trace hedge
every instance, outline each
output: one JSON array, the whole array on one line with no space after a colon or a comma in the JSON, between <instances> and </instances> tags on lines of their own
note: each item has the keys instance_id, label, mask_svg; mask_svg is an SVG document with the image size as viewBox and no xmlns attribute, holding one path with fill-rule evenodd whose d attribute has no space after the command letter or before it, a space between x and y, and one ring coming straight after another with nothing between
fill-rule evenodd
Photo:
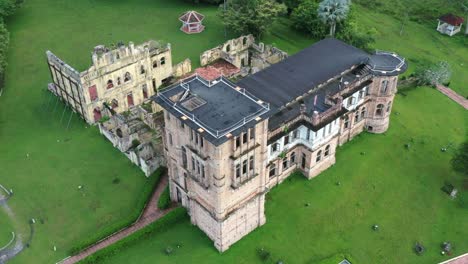
<instances>
[{"instance_id":1,"label":"hedge","mask_svg":"<svg viewBox=\"0 0 468 264\"><path fill-rule=\"evenodd\" d=\"M139 197L138 201L135 206L133 211L129 213L129 217L120 221L118 221L108 226L101 228L94 233L90 235L85 239L76 243L76 246L72 247L67 253L72 256L77 254L92 245L101 240L126 227L134 223L139 217L141 213L144 209L147 202L150 198L155 188L159 183L160 180L165 173L167 169L164 167L159 167L151 176L147 178L148 183L144 185L142 193Z\"/></svg>"},{"instance_id":2,"label":"hedge","mask_svg":"<svg viewBox=\"0 0 468 264\"><path fill-rule=\"evenodd\" d=\"M166 186L166 187L163 192L160 196L158 202L158 208L163 210L169 208L171 203L170 196L169 186Z\"/></svg>"},{"instance_id":3,"label":"hedge","mask_svg":"<svg viewBox=\"0 0 468 264\"><path fill-rule=\"evenodd\" d=\"M105 260L108 258L113 256L129 246L136 243L141 240L147 238L157 232L168 228L172 225L186 219L187 215L186 213L186 209L182 207L178 207L169 212L164 216L160 219L143 228L139 230L127 237L91 255L79 262L81 264L88 264L97 263Z\"/></svg>"}]
</instances>

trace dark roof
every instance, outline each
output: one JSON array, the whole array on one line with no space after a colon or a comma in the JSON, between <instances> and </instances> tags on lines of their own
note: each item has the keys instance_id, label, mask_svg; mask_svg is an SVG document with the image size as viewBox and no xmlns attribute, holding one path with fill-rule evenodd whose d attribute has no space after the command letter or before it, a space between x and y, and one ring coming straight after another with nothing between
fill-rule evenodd
<instances>
[{"instance_id":1,"label":"dark roof","mask_svg":"<svg viewBox=\"0 0 468 264\"><path fill-rule=\"evenodd\" d=\"M259 72L245 78L239 81L238 85L245 88L256 96L268 102L273 106L278 108L292 101L318 85L339 74L355 65L364 63L368 58L369 54L361 50L336 39L330 38L318 42L290 57Z\"/></svg>"},{"instance_id":2,"label":"dark roof","mask_svg":"<svg viewBox=\"0 0 468 264\"><path fill-rule=\"evenodd\" d=\"M261 116L263 120L269 111L268 104L261 102L257 102L258 99L241 90L237 90L235 84L224 78L219 78L212 82L208 82L198 76L194 76L185 80L181 83L171 86L152 98L165 109L181 120L194 130L203 129L202 136L216 146L228 140L227 133L235 136L246 130L246 128L253 127L256 122L255 118ZM186 120L181 118L186 115Z\"/></svg>"},{"instance_id":3,"label":"dark roof","mask_svg":"<svg viewBox=\"0 0 468 264\"><path fill-rule=\"evenodd\" d=\"M439 16L439 21L440 20L454 26L458 26L462 24L464 21L465 20L461 17L451 14L446 14L440 17Z\"/></svg>"}]
</instances>

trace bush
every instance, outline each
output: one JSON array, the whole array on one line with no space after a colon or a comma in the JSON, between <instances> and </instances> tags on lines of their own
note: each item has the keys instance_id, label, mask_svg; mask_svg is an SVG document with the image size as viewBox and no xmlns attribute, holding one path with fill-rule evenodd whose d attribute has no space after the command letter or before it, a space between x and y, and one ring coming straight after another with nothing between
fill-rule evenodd
<instances>
[{"instance_id":1,"label":"bush","mask_svg":"<svg viewBox=\"0 0 468 264\"><path fill-rule=\"evenodd\" d=\"M89 264L101 262L108 258L113 256L118 253L123 249L143 239L147 238L152 235L156 232L167 229L174 224L186 219L187 216L185 208L178 207L168 213L163 217L129 236L99 251L94 254L87 257L80 262L82 264Z\"/></svg>"},{"instance_id":2,"label":"bush","mask_svg":"<svg viewBox=\"0 0 468 264\"><path fill-rule=\"evenodd\" d=\"M67 252L71 255L75 255L85 249L99 241L120 230L134 223L139 217L141 213L145 207L147 202L150 198L156 186L158 185L161 178L166 172L166 167L160 167L147 179L148 183L144 185L143 189L138 201L135 206L135 210L129 213L129 217L120 221L100 229L97 232L85 239L76 243L76 246L73 247Z\"/></svg>"},{"instance_id":3,"label":"bush","mask_svg":"<svg viewBox=\"0 0 468 264\"><path fill-rule=\"evenodd\" d=\"M169 208L171 203L170 197L170 193L169 186L166 186L166 187L163 192L159 198L158 203L158 208L163 210Z\"/></svg>"},{"instance_id":4,"label":"bush","mask_svg":"<svg viewBox=\"0 0 468 264\"><path fill-rule=\"evenodd\" d=\"M298 30L306 33L310 35L315 38L321 38L325 37L328 32L325 26L318 17L317 10L319 5L317 1L313 0L305 0L294 9L291 15L291 19L293 24L293 27Z\"/></svg>"},{"instance_id":5,"label":"bush","mask_svg":"<svg viewBox=\"0 0 468 264\"><path fill-rule=\"evenodd\" d=\"M133 139L132 142L132 148L134 148L138 147L141 143L138 139Z\"/></svg>"}]
</instances>

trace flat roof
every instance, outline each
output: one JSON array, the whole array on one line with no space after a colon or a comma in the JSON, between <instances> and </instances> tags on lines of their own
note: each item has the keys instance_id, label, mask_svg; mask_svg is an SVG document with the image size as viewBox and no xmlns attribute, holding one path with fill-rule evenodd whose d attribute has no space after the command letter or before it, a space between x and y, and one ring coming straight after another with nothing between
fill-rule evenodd
<instances>
[{"instance_id":1,"label":"flat roof","mask_svg":"<svg viewBox=\"0 0 468 264\"><path fill-rule=\"evenodd\" d=\"M207 140L216 145L218 145L228 140L232 136L236 136L246 128L252 127L259 121L258 117L265 118L270 109L268 103L262 101L223 77L221 77L212 81L208 81L197 75L195 75L176 84L160 92L152 98L155 101L168 111L190 127L202 134Z\"/></svg>"},{"instance_id":2,"label":"flat roof","mask_svg":"<svg viewBox=\"0 0 468 264\"><path fill-rule=\"evenodd\" d=\"M270 102L273 107L279 108L294 100L320 84L325 82L331 78L340 74L344 71L349 69L353 66L365 63L369 59L369 54L359 49L334 38L328 38L318 42L288 58L261 71L247 77L241 80L237 83L240 87L245 88L254 95L266 101Z\"/></svg>"}]
</instances>

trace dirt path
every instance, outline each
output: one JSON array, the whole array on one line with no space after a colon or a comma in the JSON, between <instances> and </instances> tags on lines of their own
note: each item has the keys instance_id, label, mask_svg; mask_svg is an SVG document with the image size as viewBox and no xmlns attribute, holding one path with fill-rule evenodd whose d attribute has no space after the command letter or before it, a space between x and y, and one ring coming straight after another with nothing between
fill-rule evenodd
<instances>
[{"instance_id":1,"label":"dirt path","mask_svg":"<svg viewBox=\"0 0 468 264\"><path fill-rule=\"evenodd\" d=\"M462 96L458 94L449 88L439 84L436 85L437 90L438 90L450 98L457 103L462 106L467 110L468 110L468 99L466 99Z\"/></svg>"},{"instance_id":2,"label":"dirt path","mask_svg":"<svg viewBox=\"0 0 468 264\"><path fill-rule=\"evenodd\" d=\"M141 217L132 225L102 240L90 247L84 250L77 255L67 258L58 263L63 264L71 264L76 263L83 259L104 248L109 246L139 230L157 220L169 212L172 208L167 209L162 211L163 210L158 209L157 204L159 197L164 190L168 183L168 176L164 175L146 206Z\"/></svg>"}]
</instances>

